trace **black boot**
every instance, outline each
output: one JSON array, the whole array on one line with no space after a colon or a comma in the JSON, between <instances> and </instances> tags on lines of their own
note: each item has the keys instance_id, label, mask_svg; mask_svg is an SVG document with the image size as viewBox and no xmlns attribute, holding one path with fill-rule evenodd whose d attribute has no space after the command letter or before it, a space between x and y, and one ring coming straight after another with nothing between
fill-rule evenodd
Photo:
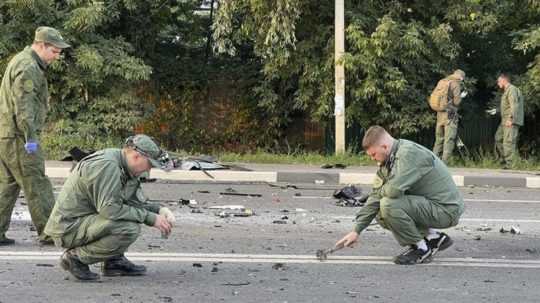
<instances>
[{"instance_id":1,"label":"black boot","mask_svg":"<svg viewBox=\"0 0 540 303\"><path fill-rule=\"evenodd\" d=\"M123 255L114 256L103 262L102 268L102 272L104 276L138 276L146 274L146 267L141 265L135 265L130 261Z\"/></svg>"},{"instance_id":2,"label":"black boot","mask_svg":"<svg viewBox=\"0 0 540 303\"><path fill-rule=\"evenodd\" d=\"M8 238L4 235L0 236L0 246L6 246L15 244L15 240Z\"/></svg>"},{"instance_id":3,"label":"black boot","mask_svg":"<svg viewBox=\"0 0 540 303\"><path fill-rule=\"evenodd\" d=\"M62 256L60 264L63 269L70 272L75 278L79 280L88 281L96 280L100 277L98 274L91 272L88 265L81 262L79 258L73 250L66 250Z\"/></svg>"}]
</instances>

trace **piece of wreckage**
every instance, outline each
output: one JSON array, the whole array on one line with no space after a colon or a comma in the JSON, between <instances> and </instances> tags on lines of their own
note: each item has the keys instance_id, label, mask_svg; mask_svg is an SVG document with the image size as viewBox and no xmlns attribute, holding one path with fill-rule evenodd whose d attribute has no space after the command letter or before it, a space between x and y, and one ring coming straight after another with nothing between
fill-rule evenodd
<instances>
[{"instance_id":1,"label":"piece of wreckage","mask_svg":"<svg viewBox=\"0 0 540 303\"><path fill-rule=\"evenodd\" d=\"M183 158L175 154L169 153L171 159L173 164L173 169L186 170L199 170L206 174L210 178L214 179L215 178L206 171L213 170L220 170L233 169L246 171L246 168L222 164L218 163L217 159L211 156L204 155L199 157L195 157L191 156ZM85 151L77 147L73 147L68 152L69 156L64 157L61 161L69 161L73 162L72 170L75 164L96 151ZM143 176L140 178L142 182L153 182L157 179Z\"/></svg>"},{"instance_id":2,"label":"piece of wreckage","mask_svg":"<svg viewBox=\"0 0 540 303\"><path fill-rule=\"evenodd\" d=\"M340 200L334 203L338 206L347 207L362 207L368 199L369 194L363 193L361 188L357 188L357 187L353 185L349 185L334 191L333 197Z\"/></svg>"}]
</instances>

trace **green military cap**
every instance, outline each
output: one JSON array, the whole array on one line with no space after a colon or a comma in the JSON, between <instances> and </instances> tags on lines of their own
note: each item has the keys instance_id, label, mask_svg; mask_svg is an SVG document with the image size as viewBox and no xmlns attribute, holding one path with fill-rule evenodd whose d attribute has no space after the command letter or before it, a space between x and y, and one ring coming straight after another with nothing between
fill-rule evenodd
<instances>
[{"instance_id":1,"label":"green military cap","mask_svg":"<svg viewBox=\"0 0 540 303\"><path fill-rule=\"evenodd\" d=\"M132 136L127 139L125 145L128 147L132 148L147 158L148 158L152 166L156 168L160 168L164 170L169 170L173 168L173 164L167 152L163 151L149 136L142 134Z\"/></svg>"},{"instance_id":2,"label":"green military cap","mask_svg":"<svg viewBox=\"0 0 540 303\"><path fill-rule=\"evenodd\" d=\"M464 78L465 80L465 72L463 70L459 69L455 70L453 74L457 76L463 80Z\"/></svg>"},{"instance_id":3,"label":"green military cap","mask_svg":"<svg viewBox=\"0 0 540 303\"><path fill-rule=\"evenodd\" d=\"M59 31L51 27L41 26L36 29L34 41L48 43L58 48L63 49L71 47L69 44L67 44L59 32Z\"/></svg>"}]
</instances>

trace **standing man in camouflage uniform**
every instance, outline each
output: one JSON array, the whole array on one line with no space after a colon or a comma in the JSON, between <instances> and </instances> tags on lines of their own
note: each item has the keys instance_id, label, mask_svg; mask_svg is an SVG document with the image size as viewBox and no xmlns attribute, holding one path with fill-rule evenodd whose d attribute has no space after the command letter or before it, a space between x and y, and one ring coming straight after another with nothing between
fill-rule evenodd
<instances>
[{"instance_id":1,"label":"standing man in camouflage uniform","mask_svg":"<svg viewBox=\"0 0 540 303\"><path fill-rule=\"evenodd\" d=\"M54 197L51 183L45 174L44 160L39 142L39 136L46 118L48 103L48 89L45 74L48 65L59 58L63 49L70 47L63 39L58 30L48 27L40 27L36 29L34 43L25 49L14 57L7 66L0 89L0 245L10 245L16 242L12 239L7 238L5 234L9 228L12 212L21 188L23 189L32 219L42 244L47 244L51 241L42 234L44 228L54 203Z\"/></svg>"},{"instance_id":2,"label":"standing man in camouflage uniform","mask_svg":"<svg viewBox=\"0 0 540 303\"><path fill-rule=\"evenodd\" d=\"M356 225L352 231L336 243L336 247L344 246L350 248L358 239L359 235L371 222L375 217L381 226L391 231L400 245L410 248L393 259L395 263L409 265L420 263L428 263L436 252L448 248L453 243L449 236L435 229L442 229L457 225L460 217L464 210L463 200L445 164L429 150L420 145L410 141L394 139L381 126L371 126L365 134L362 144L368 155L379 164L372 191L366 203L356 215Z\"/></svg>"},{"instance_id":3,"label":"standing man in camouflage uniform","mask_svg":"<svg viewBox=\"0 0 540 303\"><path fill-rule=\"evenodd\" d=\"M435 136L435 141L433 149L434 154L440 157L442 152L442 158L443 162L447 163L453 152L455 146L458 129L459 116L458 115L458 109L463 97L467 94L462 92L461 82L465 79L465 73L461 70L457 69L453 74L439 81L445 81L448 88L447 92L447 107L442 111L437 111L437 118Z\"/></svg>"},{"instance_id":4,"label":"standing man in camouflage uniform","mask_svg":"<svg viewBox=\"0 0 540 303\"><path fill-rule=\"evenodd\" d=\"M174 215L170 210L157 204L148 203L141 190L139 176L154 167L166 169L172 168L168 155L159 148L147 135L138 135L128 138L123 149L106 149L90 155L77 164L67 179L55 205L44 232L52 237L56 245L66 249L61 258L61 267L70 272L77 280L96 280L100 276L90 271L88 264L102 262L102 272L104 276L141 275L146 274L146 267L131 263L123 254L141 233L141 223L158 228L166 237L171 231Z\"/></svg>"},{"instance_id":5,"label":"standing man in camouflage uniform","mask_svg":"<svg viewBox=\"0 0 540 303\"><path fill-rule=\"evenodd\" d=\"M512 167L519 158L519 154L517 150L517 144L520 126L523 126L524 122L524 98L519 88L511 84L509 75L501 74L497 80L497 84L500 89L504 90L501 100L500 106L501 120L500 124L496 132L495 137L496 144L495 149L496 156L500 159L503 164L505 169Z\"/></svg>"}]
</instances>

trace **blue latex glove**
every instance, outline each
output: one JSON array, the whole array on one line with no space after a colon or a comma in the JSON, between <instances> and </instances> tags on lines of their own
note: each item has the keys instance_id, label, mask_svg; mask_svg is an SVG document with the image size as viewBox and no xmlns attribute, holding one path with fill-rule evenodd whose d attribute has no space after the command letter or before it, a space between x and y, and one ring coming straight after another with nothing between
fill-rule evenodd
<instances>
[{"instance_id":1,"label":"blue latex glove","mask_svg":"<svg viewBox=\"0 0 540 303\"><path fill-rule=\"evenodd\" d=\"M30 154L35 153L37 151L38 147L38 143L34 141L29 141L25 143L24 147L27 153Z\"/></svg>"}]
</instances>

